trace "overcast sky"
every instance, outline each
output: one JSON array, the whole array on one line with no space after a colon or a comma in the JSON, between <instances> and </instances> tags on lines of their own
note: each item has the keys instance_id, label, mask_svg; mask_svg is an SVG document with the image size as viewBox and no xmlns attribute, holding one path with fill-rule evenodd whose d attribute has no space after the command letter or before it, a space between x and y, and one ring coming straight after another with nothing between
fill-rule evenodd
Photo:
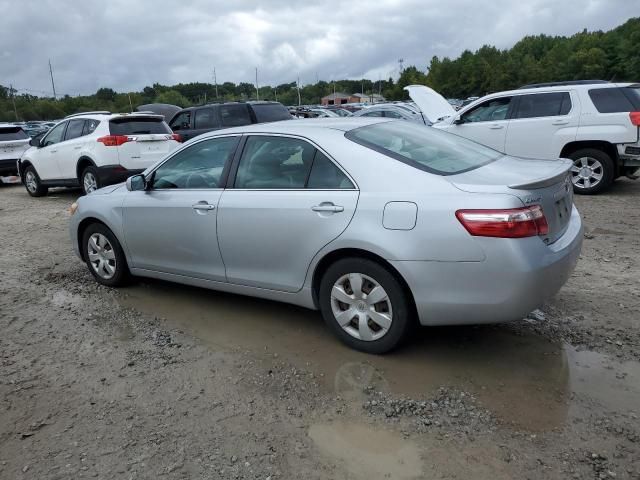
<instances>
[{"instance_id":1,"label":"overcast sky","mask_svg":"<svg viewBox=\"0 0 640 480\"><path fill-rule=\"evenodd\" d=\"M302 83L345 78L372 78L397 76L399 58L403 58L405 66L413 64L424 70L433 55L455 57L465 49L476 49L486 43L507 49L524 35L541 33L570 35L585 28L607 30L640 13L640 0L343 0L308 1L188 0L184 1L146 0L19 0L0 0L2 19L0 31L0 83L36 93L51 91L47 60L52 60L57 92L72 95L93 93L100 87L111 87L118 91L133 91L154 83L171 84L196 81L213 82L213 69L215 65L218 82L254 82L257 66L260 85L293 82L299 73Z\"/></svg>"}]
</instances>

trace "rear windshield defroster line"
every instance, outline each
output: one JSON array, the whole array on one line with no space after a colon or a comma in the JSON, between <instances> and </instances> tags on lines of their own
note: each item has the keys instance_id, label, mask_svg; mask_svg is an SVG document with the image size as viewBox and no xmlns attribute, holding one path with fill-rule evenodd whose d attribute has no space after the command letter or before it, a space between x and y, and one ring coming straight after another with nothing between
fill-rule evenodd
<instances>
[{"instance_id":1,"label":"rear windshield defroster line","mask_svg":"<svg viewBox=\"0 0 640 480\"><path fill-rule=\"evenodd\" d=\"M501 158L504 154L485 146L467 139L430 127L415 125L405 121L395 121L375 124L357 128L344 133L346 138L363 146L413 167L433 174L445 176L459 174L479 168Z\"/></svg>"}]
</instances>

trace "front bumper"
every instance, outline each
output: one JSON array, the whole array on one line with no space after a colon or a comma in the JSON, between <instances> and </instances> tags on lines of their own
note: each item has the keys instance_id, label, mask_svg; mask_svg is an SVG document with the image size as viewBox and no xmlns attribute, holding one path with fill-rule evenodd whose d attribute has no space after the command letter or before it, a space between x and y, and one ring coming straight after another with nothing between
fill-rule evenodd
<instances>
[{"instance_id":1,"label":"front bumper","mask_svg":"<svg viewBox=\"0 0 640 480\"><path fill-rule=\"evenodd\" d=\"M137 174L142 173L145 169L127 169L121 165L107 165L105 166L97 167L98 173L98 182L100 186L106 186L124 182L130 177Z\"/></svg>"},{"instance_id":2,"label":"front bumper","mask_svg":"<svg viewBox=\"0 0 640 480\"><path fill-rule=\"evenodd\" d=\"M583 238L583 226L578 210L574 207L569 225L563 236L548 247L537 237L514 239L478 238L486 254L486 260L479 262L459 262L395 261L391 262L407 282L414 296L420 323L424 325L444 325L497 323L521 319L555 294L566 282L574 269L580 254Z\"/></svg>"},{"instance_id":3,"label":"front bumper","mask_svg":"<svg viewBox=\"0 0 640 480\"><path fill-rule=\"evenodd\" d=\"M18 175L18 168L17 164L19 159L0 159L0 176L14 176Z\"/></svg>"}]
</instances>

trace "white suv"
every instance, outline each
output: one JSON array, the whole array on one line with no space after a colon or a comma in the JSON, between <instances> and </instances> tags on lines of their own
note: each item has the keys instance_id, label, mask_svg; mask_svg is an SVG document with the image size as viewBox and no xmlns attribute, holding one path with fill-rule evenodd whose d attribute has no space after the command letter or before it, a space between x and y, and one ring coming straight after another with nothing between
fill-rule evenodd
<instances>
[{"instance_id":1,"label":"white suv","mask_svg":"<svg viewBox=\"0 0 640 480\"><path fill-rule=\"evenodd\" d=\"M107 112L88 112L69 116L49 130L44 136L32 139L30 148L24 153L18 163L18 169L28 193L32 196L46 195L49 187L81 187L86 194L100 187L124 181L130 176L141 172L179 145L180 136L172 133L162 116L144 113L114 114Z\"/></svg>"},{"instance_id":2,"label":"white suv","mask_svg":"<svg viewBox=\"0 0 640 480\"><path fill-rule=\"evenodd\" d=\"M412 97L429 116L441 119L432 126L476 141L512 156L541 159L557 159L563 157L573 160L572 176L575 193L595 194L607 187L619 176L634 178L640 164L640 84L622 83L611 83L603 81L571 81L526 86L516 90L490 94L475 101L457 112L445 105L446 101L437 93L423 85L406 87Z\"/></svg>"}]
</instances>

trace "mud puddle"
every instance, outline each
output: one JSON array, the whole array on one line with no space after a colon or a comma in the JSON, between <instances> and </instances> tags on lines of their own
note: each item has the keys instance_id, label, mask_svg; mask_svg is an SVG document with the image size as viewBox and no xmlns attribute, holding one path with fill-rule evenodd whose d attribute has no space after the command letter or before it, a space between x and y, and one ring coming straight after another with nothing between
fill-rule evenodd
<instances>
[{"instance_id":1,"label":"mud puddle","mask_svg":"<svg viewBox=\"0 0 640 480\"><path fill-rule=\"evenodd\" d=\"M390 355L376 356L356 352L341 344L326 328L319 313L294 306L157 281L145 281L121 291L119 300L122 305L162 319L171 327L189 332L214 348L249 351L264 359L266 369L275 356L318 374L324 379L326 389L356 401L362 398L364 387L373 386L379 390L414 397L428 396L441 386L452 386L472 392L503 421L531 430L540 431L562 426L569 416L582 415L572 398L576 395L594 399L607 410L631 412L640 404L640 364L635 362L619 363L609 357L586 351L581 352L560 343L554 343L534 333L523 333L499 326L430 328L420 329L410 343Z\"/></svg>"}]
</instances>

